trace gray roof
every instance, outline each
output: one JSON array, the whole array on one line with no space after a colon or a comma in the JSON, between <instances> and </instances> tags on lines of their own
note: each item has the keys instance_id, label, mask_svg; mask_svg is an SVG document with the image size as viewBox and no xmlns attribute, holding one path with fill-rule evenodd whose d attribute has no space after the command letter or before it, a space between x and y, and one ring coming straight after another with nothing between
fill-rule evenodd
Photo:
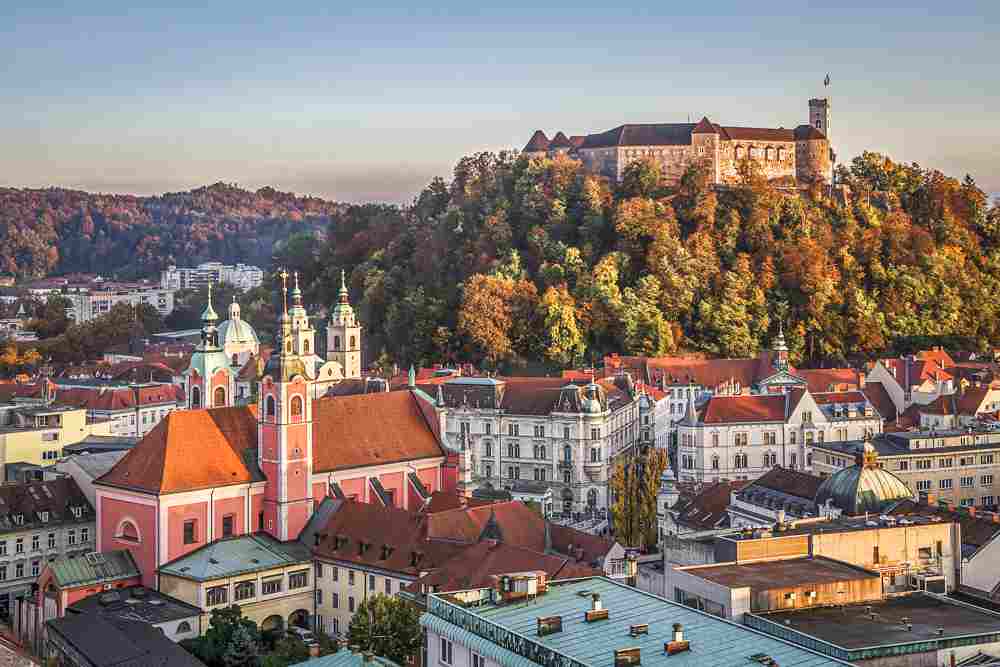
<instances>
[{"instance_id":1,"label":"gray roof","mask_svg":"<svg viewBox=\"0 0 1000 667\"><path fill-rule=\"evenodd\" d=\"M155 625L166 622L198 617L202 612L199 608L165 594L140 586L133 586L93 594L68 606L68 613L98 614L117 619L141 621Z\"/></svg>"},{"instance_id":2,"label":"gray roof","mask_svg":"<svg viewBox=\"0 0 1000 667\"><path fill-rule=\"evenodd\" d=\"M615 649L640 648L643 667L693 667L747 665L756 663L750 656L767 655L782 666L815 667L846 664L738 624L638 590L602 577L596 577L549 584L547 592L538 596L529 604L492 604L463 608L449 603L448 595L431 595L428 601L429 611L420 618L422 624L476 650L507 667L519 667L548 662L536 649L555 651L570 666L605 667L613 662ZM690 650L668 656L662 647L672 639L672 625L681 623L685 640L690 641ZM609 619L588 623L584 622L584 612L590 609L593 593L599 594L603 607L609 610ZM541 637L537 636L537 618L548 616L562 616L562 631ZM630 625L649 624L649 634L630 637ZM498 644L505 632L513 633L514 639L506 650ZM531 660L527 656L534 653L538 660ZM497 639L492 641L486 637L491 634Z\"/></svg>"},{"instance_id":3,"label":"gray roof","mask_svg":"<svg viewBox=\"0 0 1000 667\"><path fill-rule=\"evenodd\" d=\"M309 565L312 561L311 551L298 541L280 542L264 532L218 540L174 560L160 567L159 573L200 581L206 581L298 564Z\"/></svg>"},{"instance_id":4,"label":"gray roof","mask_svg":"<svg viewBox=\"0 0 1000 667\"><path fill-rule=\"evenodd\" d=\"M128 549L107 552L88 554L84 557L69 558L65 556L61 556L48 565L59 587L64 588L100 583L140 576L141 575Z\"/></svg>"},{"instance_id":5,"label":"gray roof","mask_svg":"<svg viewBox=\"0 0 1000 667\"><path fill-rule=\"evenodd\" d=\"M205 667L204 663L166 637L161 630L141 621L115 619L93 614L74 614L47 621L49 641L57 647L67 647L80 654L96 667Z\"/></svg>"},{"instance_id":6,"label":"gray roof","mask_svg":"<svg viewBox=\"0 0 1000 667\"><path fill-rule=\"evenodd\" d=\"M321 657L314 658L300 663L296 663L297 667L399 667L398 664L386 658L374 656L371 662L366 662L363 653L353 653L348 650L342 649L336 653Z\"/></svg>"},{"instance_id":7,"label":"gray roof","mask_svg":"<svg viewBox=\"0 0 1000 667\"><path fill-rule=\"evenodd\" d=\"M111 469L128 451L123 450L121 451L114 451L73 455L67 460L74 462L90 479L95 479L103 475Z\"/></svg>"},{"instance_id":8,"label":"gray roof","mask_svg":"<svg viewBox=\"0 0 1000 667\"><path fill-rule=\"evenodd\" d=\"M64 447L63 451L68 454L110 452L125 452L134 447L138 439L136 437L124 436L109 436L91 435L78 442Z\"/></svg>"}]
</instances>

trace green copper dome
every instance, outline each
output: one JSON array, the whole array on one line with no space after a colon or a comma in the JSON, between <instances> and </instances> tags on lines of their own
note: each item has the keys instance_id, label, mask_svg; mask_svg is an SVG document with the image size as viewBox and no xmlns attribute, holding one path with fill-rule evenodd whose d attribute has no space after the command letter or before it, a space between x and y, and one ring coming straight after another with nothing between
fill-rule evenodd
<instances>
[{"instance_id":1,"label":"green copper dome","mask_svg":"<svg viewBox=\"0 0 1000 667\"><path fill-rule=\"evenodd\" d=\"M830 499L833 505L848 515L860 515L866 512L881 513L894 503L901 500L913 498L913 493L904 482L892 473L880 467L877 461L877 452L867 440L857 456L855 465L841 470L824 480L817 491L815 499L816 505L823 505Z\"/></svg>"}]
</instances>

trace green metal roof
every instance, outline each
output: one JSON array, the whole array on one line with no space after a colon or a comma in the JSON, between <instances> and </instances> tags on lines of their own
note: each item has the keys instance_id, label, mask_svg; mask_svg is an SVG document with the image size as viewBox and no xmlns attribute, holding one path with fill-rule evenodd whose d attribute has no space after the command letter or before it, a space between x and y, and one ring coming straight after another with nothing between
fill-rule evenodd
<instances>
[{"instance_id":1,"label":"green metal roof","mask_svg":"<svg viewBox=\"0 0 1000 667\"><path fill-rule=\"evenodd\" d=\"M109 552L90 554L73 558L60 557L48 565L59 588L80 586L112 581L139 576L140 573L128 549Z\"/></svg>"},{"instance_id":2,"label":"green metal roof","mask_svg":"<svg viewBox=\"0 0 1000 667\"><path fill-rule=\"evenodd\" d=\"M615 649L640 648L643 667L718 667L751 665L763 654L783 666L820 667L849 664L726 620L601 577L550 583L547 592L528 602L502 605L490 604L465 608L451 602L443 594L428 597L428 613L420 621L426 626L449 633L459 643L474 642L475 650L485 652L506 667L527 667L534 664L557 664L567 667L605 667L613 662ZM664 653L664 643L671 640L673 623L682 623L684 636L690 643L690 650L669 656ZM590 608L592 593L598 593L604 608L609 609L609 619L590 623L584 622L584 612ZM537 619L544 616L561 616L563 631L542 637L537 636ZM630 637L630 625L649 624L649 634ZM459 638L455 632L469 633Z\"/></svg>"},{"instance_id":3,"label":"green metal roof","mask_svg":"<svg viewBox=\"0 0 1000 667\"><path fill-rule=\"evenodd\" d=\"M298 564L309 565L312 561L310 550L299 542L280 542L266 533L257 533L215 541L160 567L159 573L200 581L206 581Z\"/></svg>"},{"instance_id":4,"label":"green metal roof","mask_svg":"<svg viewBox=\"0 0 1000 667\"><path fill-rule=\"evenodd\" d=\"M889 471L873 465L857 464L838 471L824 480L817 491L815 501L817 505L823 505L828 499L832 501L833 505L850 515L859 515L868 512L879 513L889 505L898 501L913 498L913 493L902 480Z\"/></svg>"},{"instance_id":5,"label":"green metal roof","mask_svg":"<svg viewBox=\"0 0 1000 667\"><path fill-rule=\"evenodd\" d=\"M386 658L380 657L374 657L373 661L369 663L364 663L364 655L357 653L353 653L345 649L341 649L336 653L329 655L308 660L304 662L296 663L298 667L399 667L398 664Z\"/></svg>"}]
</instances>

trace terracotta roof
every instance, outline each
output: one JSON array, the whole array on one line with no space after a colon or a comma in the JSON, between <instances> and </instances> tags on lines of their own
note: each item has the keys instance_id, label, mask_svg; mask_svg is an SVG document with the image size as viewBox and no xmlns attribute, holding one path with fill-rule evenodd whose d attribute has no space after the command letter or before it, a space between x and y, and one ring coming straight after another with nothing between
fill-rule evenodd
<instances>
[{"instance_id":1,"label":"terracotta roof","mask_svg":"<svg viewBox=\"0 0 1000 667\"><path fill-rule=\"evenodd\" d=\"M551 523L549 526L551 550L574 558L579 562L590 564L602 561L614 544L610 539L577 530L570 527Z\"/></svg>"},{"instance_id":2,"label":"terracotta roof","mask_svg":"<svg viewBox=\"0 0 1000 667\"><path fill-rule=\"evenodd\" d=\"M762 375L758 371L760 364L758 359L702 359L678 357L665 357L661 358L648 358L647 365L650 382L657 383L662 379L668 384L684 384L689 382L709 388L715 388L732 381L739 382L742 390L747 391L759 380L774 373L772 369Z\"/></svg>"},{"instance_id":3,"label":"terracotta roof","mask_svg":"<svg viewBox=\"0 0 1000 667\"><path fill-rule=\"evenodd\" d=\"M936 347L929 350L924 350L920 351L915 355L918 360L925 361L932 361L936 363L942 368L949 368L955 364L955 361L947 351L940 347Z\"/></svg>"},{"instance_id":4,"label":"terracotta roof","mask_svg":"<svg viewBox=\"0 0 1000 667\"><path fill-rule=\"evenodd\" d=\"M828 391L815 393L810 392L817 405L853 403L863 403L867 402L867 398L863 392L859 391L842 391L840 392Z\"/></svg>"},{"instance_id":5,"label":"terracotta roof","mask_svg":"<svg viewBox=\"0 0 1000 667\"><path fill-rule=\"evenodd\" d=\"M66 477L48 481L8 484L0 485L0 533L38 529L51 528L62 523L77 523L94 521L95 514L91 504L72 478ZM84 511L79 519L72 514L71 507L81 507ZM23 521L18 524L14 523L12 517L21 513ZM43 521L42 512L49 512L48 519Z\"/></svg>"},{"instance_id":6,"label":"terracotta roof","mask_svg":"<svg viewBox=\"0 0 1000 667\"><path fill-rule=\"evenodd\" d=\"M690 145L692 131L696 125L689 123L671 123L666 124L632 124L622 125L602 133L588 135L580 148L600 148L617 146L676 145Z\"/></svg>"},{"instance_id":7,"label":"terracotta roof","mask_svg":"<svg viewBox=\"0 0 1000 667\"><path fill-rule=\"evenodd\" d=\"M847 368L833 368L829 369L796 369L794 375L806 381L810 393L845 391L854 390L858 388L860 381L858 370Z\"/></svg>"},{"instance_id":8,"label":"terracotta roof","mask_svg":"<svg viewBox=\"0 0 1000 667\"><path fill-rule=\"evenodd\" d=\"M701 421L706 424L715 423L777 422L785 421L786 413L786 395L750 395L748 396L715 396L709 399L704 408L702 414Z\"/></svg>"},{"instance_id":9,"label":"terracotta roof","mask_svg":"<svg viewBox=\"0 0 1000 667\"><path fill-rule=\"evenodd\" d=\"M903 500L892 508L892 514L897 515L908 515L937 516L945 520L959 523L961 527L961 537L963 545L968 545L979 548L991 541L1000 531L1000 523L995 523L989 518L981 516L972 516L966 511L954 511L939 507L934 507L911 500Z\"/></svg>"},{"instance_id":10,"label":"terracotta roof","mask_svg":"<svg viewBox=\"0 0 1000 667\"><path fill-rule=\"evenodd\" d=\"M535 152L548 150L550 142L542 130L536 130L533 134L524 148L522 152Z\"/></svg>"},{"instance_id":11,"label":"terracotta roof","mask_svg":"<svg viewBox=\"0 0 1000 667\"><path fill-rule=\"evenodd\" d=\"M758 486L777 491L793 496L806 499L812 502L823 479L811 474L777 466L773 468L752 482L747 488Z\"/></svg>"},{"instance_id":12,"label":"terracotta roof","mask_svg":"<svg viewBox=\"0 0 1000 667\"><path fill-rule=\"evenodd\" d=\"M782 128L757 128L735 127L726 126L721 128L730 140L739 141L760 141L793 142L796 140L795 131Z\"/></svg>"},{"instance_id":13,"label":"terracotta roof","mask_svg":"<svg viewBox=\"0 0 1000 667\"><path fill-rule=\"evenodd\" d=\"M426 514L430 514L467 507L474 507L491 504L491 501L462 496L455 493L439 491L433 491L427 502L419 511Z\"/></svg>"},{"instance_id":14,"label":"terracotta roof","mask_svg":"<svg viewBox=\"0 0 1000 667\"><path fill-rule=\"evenodd\" d=\"M28 384L12 383L0 383L0 402L9 402L17 398L25 399L28 398L36 398L41 399L45 398L46 390L51 384L46 379L37 383Z\"/></svg>"},{"instance_id":15,"label":"terracotta roof","mask_svg":"<svg viewBox=\"0 0 1000 667\"><path fill-rule=\"evenodd\" d=\"M799 141L814 140L825 140L827 138L823 132L814 126L808 124L804 124L796 127L794 131L794 138Z\"/></svg>"},{"instance_id":16,"label":"terracotta roof","mask_svg":"<svg viewBox=\"0 0 1000 667\"><path fill-rule=\"evenodd\" d=\"M428 516L401 509L346 500L339 503L326 524L319 529L319 544L312 550L317 556L371 566L382 569L416 575L440 566L468 546L464 543L428 539ZM420 554L415 560L413 554Z\"/></svg>"},{"instance_id":17,"label":"terracotta roof","mask_svg":"<svg viewBox=\"0 0 1000 667\"><path fill-rule=\"evenodd\" d=\"M718 134L717 128L709 121L707 117L703 117L695 126L692 131L692 134Z\"/></svg>"},{"instance_id":18,"label":"terracotta roof","mask_svg":"<svg viewBox=\"0 0 1000 667\"><path fill-rule=\"evenodd\" d=\"M417 395L410 391L398 391L349 396L320 398L313 402L313 472L325 472L444 456L444 452L425 413L421 408Z\"/></svg>"},{"instance_id":19,"label":"terracotta roof","mask_svg":"<svg viewBox=\"0 0 1000 667\"><path fill-rule=\"evenodd\" d=\"M901 386L905 385L908 377L911 386L919 384L928 379L945 381L953 378L952 374L943 369L935 360L903 359L882 359L881 362Z\"/></svg>"},{"instance_id":20,"label":"terracotta roof","mask_svg":"<svg viewBox=\"0 0 1000 667\"><path fill-rule=\"evenodd\" d=\"M887 422L895 421L897 415L895 405L882 383L877 381L867 381L862 391L884 420Z\"/></svg>"},{"instance_id":21,"label":"terracotta roof","mask_svg":"<svg viewBox=\"0 0 1000 667\"><path fill-rule=\"evenodd\" d=\"M484 541L478 544L465 548L434 571L419 578L406 588L412 592L419 592L425 588L439 592L465 590L491 586L491 576L531 571L545 571L549 580L598 576L603 572L561 555L545 554L500 542Z\"/></svg>"},{"instance_id":22,"label":"terracotta roof","mask_svg":"<svg viewBox=\"0 0 1000 667\"><path fill-rule=\"evenodd\" d=\"M428 539L434 539L470 543L477 542L491 519L499 529L505 543L538 551L545 551L545 520L521 501L508 501L474 507L470 507L446 511L428 515Z\"/></svg>"},{"instance_id":23,"label":"terracotta roof","mask_svg":"<svg viewBox=\"0 0 1000 667\"><path fill-rule=\"evenodd\" d=\"M98 479L96 483L162 494L257 481L258 477L245 456L247 449L257 453L257 424L255 407L229 407L204 410L182 410L169 413L107 473Z\"/></svg>"},{"instance_id":24,"label":"terracotta roof","mask_svg":"<svg viewBox=\"0 0 1000 667\"><path fill-rule=\"evenodd\" d=\"M573 146L572 144L563 132L559 131L552 139L549 145L549 149L560 148L569 148Z\"/></svg>"},{"instance_id":25,"label":"terracotta roof","mask_svg":"<svg viewBox=\"0 0 1000 667\"><path fill-rule=\"evenodd\" d=\"M958 414L968 416L974 416L978 414L980 408L991 390L989 387L969 387L960 396L957 401L957 410Z\"/></svg>"},{"instance_id":26,"label":"terracotta roof","mask_svg":"<svg viewBox=\"0 0 1000 667\"><path fill-rule=\"evenodd\" d=\"M140 405L173 404L179 400L178 387L171 384L160 384L133 388L125 387L74 387L57 389L55 399L57 403L82 407L90 411L104 411L109 412L133 409Z\"/></svg>"},{"instance_id":27,"label":"terracotta roof","mask_svg":"<svg viewBox=\"0 0 1000 667\"><path fill-rule=\"evenodd\" d=\"M744 487L748 483L744 481L722 481L708 484L695 496L685 501L679 501L675 508L678 512L677 521L682 524L699 529L709 529L717 527L727 516L727 509L731 500L731 493Z\"/></svg>"}]
</instances>

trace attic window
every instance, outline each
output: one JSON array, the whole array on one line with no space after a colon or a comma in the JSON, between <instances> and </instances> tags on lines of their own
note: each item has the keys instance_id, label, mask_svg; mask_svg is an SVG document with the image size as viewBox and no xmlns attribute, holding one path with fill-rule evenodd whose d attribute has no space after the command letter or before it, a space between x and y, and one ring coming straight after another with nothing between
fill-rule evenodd
<instances>
[{"instance_id":1,"label":"attic window","mask_svg":"<svg viewBox=\"0 0 1000 667\"><path fill-rule=\"evenodd\" d=\"M18 525L23 525L23 523L24 519L23 514L19 513L12 515L13 524Z\"/></svg>"},{"instance_id":2,"label":"attic window","mask_svg":"<svg viewBox=\"0 0 1000 667\"><path fill-rule=\"evenodd\" d=\"M71 509L72 514L77 518L81 518L84 509L80 506L72 506Z\"/></svg>"},{"instance_id":3,"label":"attic window","mask_svg":"<svg viewBox=\"0 0 1000 667\"><path fill-rule=\"evenodd\" d=\"M47 511L43 511L39 513L40 519L43 522L48 522L49 520L49 512Z\"/></svg>"}]
</instances>

